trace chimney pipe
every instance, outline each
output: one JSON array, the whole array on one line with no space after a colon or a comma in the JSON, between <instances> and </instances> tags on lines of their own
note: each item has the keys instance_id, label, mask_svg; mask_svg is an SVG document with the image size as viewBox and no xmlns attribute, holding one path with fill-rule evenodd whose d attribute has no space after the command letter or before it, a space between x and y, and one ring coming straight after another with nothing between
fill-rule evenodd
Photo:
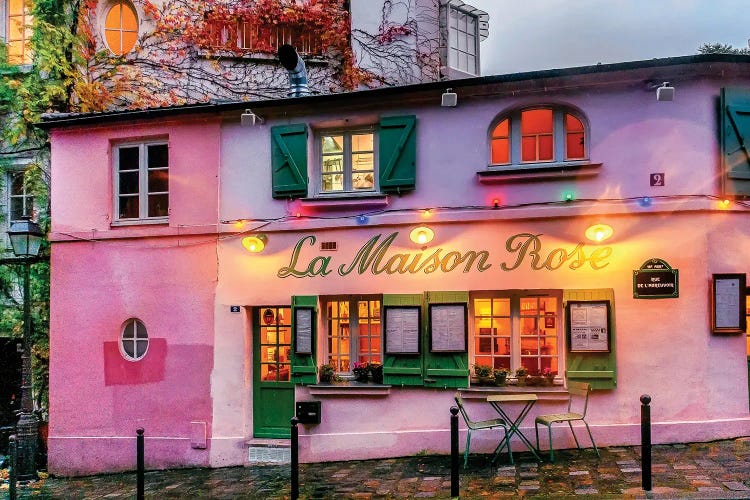
<instances>
[{"instance_id":1,"label":"chimney pipe","mask_svg":"<svg viewBox=\"0 0 750 500\"><path fill-rule=\"evenodd\" d=\"M290 97L300 97L309 95L308 83L305 65L301 58L298 54L294 47L288 44L282 44L278 50L278 58L283 67L287 69L289 77L289 81L290 89L288 95Z\"/></svg>"}]
</instances>

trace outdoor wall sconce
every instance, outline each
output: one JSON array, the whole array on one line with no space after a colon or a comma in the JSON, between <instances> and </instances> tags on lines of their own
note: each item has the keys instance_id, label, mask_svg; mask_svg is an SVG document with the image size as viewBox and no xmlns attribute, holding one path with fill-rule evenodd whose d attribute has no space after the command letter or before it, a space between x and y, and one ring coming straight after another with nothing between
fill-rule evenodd
<instances>
[{"instance_id":1,"label":"outdoor wall sconce","mask_svg":"<svg viewBox=\"0 0 750 500\"><path fill-rule=\"evenodd\" d=\"M657 87L656 91L656 95L657 101L673 101L675 92L675 88L668 83L670 82L664 82L659 86Z\"/></svg>"},{"instance_id":2,"label":"outdoor wall sconce","mask_svg":"<svg viewBox=\"0 0 750 500\"><path fill-rule=\"evenodd\" d=\"M441 107L455 107L457 104L457 94L451 91L453 90L449 88L442 94L441 101Z\"/></svg>"},{"instance_id":3,"label":"outdoor wall sconce","mask_svg":"<svg viewBox=\"0 0 750 500\"><path fill-rule=\"evenodd\" d=\"M411 241L421 246L425 245L434 239L434 231L430 228L426 226L418 226L411 231L409 236Z\"/></svg>"},{"instance_id":4,"label":"outdoor wall sconce","mask_svg":"<svg viewBox=\"0 0 750 500\"><path fill-rule=\"evenodd\" d=\"M585 234L586 238L597 243L603 242L608 239L612 236L614 232L612 227L608 225L604 224L595 224L586 229Z\"/></svg>"},{"instance_id":5,"label":"outdoor wall sconce","mask_svg":"<svg viewBox=\"0 0 750 500\"><path fill-rule=\"evenodd\" d=\"M263 251L267 242L267 236L263 234L259 234L257 235L249 236L242 239L242 244L245 249L252 253L259 253Z\"/></svg>"},{"instance_id":6,"label":"outdoor wall sconce","mask_svg":"<svg viewBox=\"0 0 750 500\"><path fill-rule=\"evenodd\" d=\"M264 123L264 119L258 115L254 113L251 109L246 109L241 116L241 126L250 126L261 125Z\"/></svg>"}]
</instances>

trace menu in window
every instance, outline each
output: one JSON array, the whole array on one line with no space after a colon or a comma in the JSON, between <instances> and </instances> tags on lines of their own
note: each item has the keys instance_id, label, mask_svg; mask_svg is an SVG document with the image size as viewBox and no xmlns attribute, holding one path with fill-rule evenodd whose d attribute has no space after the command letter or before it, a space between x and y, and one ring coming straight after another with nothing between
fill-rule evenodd
<instances>
[{"instance_id":1,"label":"menu in window","mask_svg":"<svg viewBox=\"0 0 750 500\"><path fill-rule=\"evenodd\" d=\"M312 338L313 316L313 312L312 308L297 308L295 311L295 354L312 354Z\"/></svg>"},{"instance_id":2,"label":"menu in window","mask_svg":"<svg viewBox=\"0 0 750 500\"><path fill-rule=\"evenodd\" d=\"M746 317L743 310L745 299L746 276L742 274L714 274L712 289L712 333L743 333L746 328Z\"/></svg>"},{"instance_id":3,"label":"menu in window","mask_svg":"<svg viewBox=\"0 0 750 500\"><path fill-rule=\"evenodd\" d=\"M385 341L386 353L391 354L419 354L419 346L420 312L420 307L395 307L389 306L384 309L385 313Z\"/></svg>"},{"instance_id":4,"label":"menu in window","mask_svg":"<svg viewBox=\"0 0 750 500\"><path fill-rule=\"evenodd\" d=\"M467 349L467 315L466 304L432 304L429 309L430 315L431 352L465 352Z\"/></svg>"},{"instance_id":5,"label":"menu in window","mask_svg":"<svg viewBox=\"0 0 750 500\"><path fill-rule=\"evenodd\" d=\"M605 301L583 302L575 302L569 301L568 306L569 336L570 352L609 352L609 303Z\"/></svg>"}]
</instances>

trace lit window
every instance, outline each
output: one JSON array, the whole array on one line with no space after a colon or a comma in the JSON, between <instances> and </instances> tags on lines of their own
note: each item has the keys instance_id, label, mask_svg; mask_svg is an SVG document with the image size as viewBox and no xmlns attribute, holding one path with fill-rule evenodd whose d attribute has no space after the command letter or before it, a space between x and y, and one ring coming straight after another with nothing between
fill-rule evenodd
<instances>
[{"instance_id":1,"label":"lit window","mask_svg":"<svg viewBox=\"0 0 750 500\"><path fill-rule=\"evenodd\" d=\"M474 75L480 74L478 57L479 49L479 18L476 16L467 12L456 6L450 4L448 15L448 38L449 42L448 63L451 68Z\"/></svg>"},{"instance_id":2,"label":"lit window","mask_svg":"<svg viewBox=\"0 0 750 500\"><path fill-rule=\"evenodd\" d=\"M513 372L522 365L531 374L559 373L559 349L563 329L559 319L560 294L552 293L541 296L526 296L519 294L497 292L497 293L478 293L473 295L472 303L474 324L474 365L489 365L494 369L504 368Z\"/></svg>"},{"instance_id":3,"label":"lit window","mask_svg":"<svg viewBox=\"0 0 750 500\"><path fill-rule=\"evenodd\" d=\"M290 381L291 355L291 309L287 307L262 307L258 309L260 316L260 377L262 381Z\"/></svg>"},{"instance_id":4,"label":"lit window","mask_svg":"<svg viewBox=\"0 0 750 500\"><path fill-rule=\"evenodd\" d=\"M136 361L141 359L147 354L149 342L147 331L145 326L140 320L132 318L126 321L122 329L121 342L122 353L125 358L132 361Z\"/></svg>"},{"instance_id":5,"label":"lit window","mask_svg":"<svg viewBox=\"0 0 750 500\"><path fill-rule=\"evenodd\" d=\"M382 363L381 324L381 301L379 297L343 297L326 301L324 306L327 341L327 362L331 364L338 373L350 373L354 362L365 363Z\"/></svg>"},{"instance_id":6,"label":"lit window","mask_svg":"<svg viewBox=\"0 0 750 500\"><path fill-rule=\"evenodd\" d=\"M34 197L25 181L25 175L23 171L14 171L8 173L9 197L9 220L12 222L21 220L25 217L32 217L34 206Z\"/></svg>"},{"instance_id":7,"label":"lit window","mask_svg":"<svg viewBox=\"0 0 750 500\"><path fill-rule=\"evenodd\" d=\"M321 160L320 177L320 193L344 193L371 192L377 190L376 181L374 144L374 134L370 131L347 131L342 133L324 134L320 137Z\"/></svg>"},{"instance_id":8,"label":"lit window","mask_svg":"<svg viewBox=\"0 0 750 500\"><path fill-rule=\"evenodd\" d=\"M490 166L517 165L587 160L586 128L582 119L564 108L556 107L540 107L518 110L502 115L492 127L490 135Z\"/></svg>"},{"instance_id":9,"label":"lit window","mask_svg":"<svg viewBox=\"0 0 750 500\"><path fill-rule=\"evenodd\" d=\"M117 145L113 152L114 163L115 199L116 220L156 219L161 221L169 215L169 173L168 146L165 142Z\"/></svg>"},{"instance_id":10,"label":"lit window","mask_svg":"<svg viewBox=\"0 0 750 500\"><path fill-rule=\"evenodd\" d=\"M116 1L110 8L106 15L104 32L106 43L111 52L118 56L125 54L131 51L135 45L138 34L138 22L137 15L134 8L130 3L122 1Z\"/></svg>"},{"instance_id":11,"label":"lit window","mask_svg":"<svg viewBox=\"0 0 750 500\"><path fill-rule=\"evenodd\" d=\"M8 64L32 64L32 55L29 43L31 38L31 28L32 18L30 14L30 5L28 0L10 0L7 4L7 39L6 37Z\"/></svg>"}]
</instances>

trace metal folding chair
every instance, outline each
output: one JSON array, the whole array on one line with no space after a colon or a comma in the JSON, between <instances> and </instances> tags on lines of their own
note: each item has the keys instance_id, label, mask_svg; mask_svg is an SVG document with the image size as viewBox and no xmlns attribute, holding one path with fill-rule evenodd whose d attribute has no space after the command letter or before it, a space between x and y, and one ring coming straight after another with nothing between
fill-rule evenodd
<instances>
[{"instance_id":1,"label":"metal folding chair","mask_svg":"<svg viewBox=\"0 0 750 500\"><path fill-rule=\"evenodd\" d=\"M508 437L508 432L507 423L501 418L479 421L472 421L469 417L465 409L462 397L457 392L455 396L455 401L468 429L464 457L464 469L468 464L468 458L470 450L471 433L475 430L491 429L496 428L502 428L504 434L503 439L495 450L494 460L502 445L506 444L511 464L513 464L513 458L510 446L510 441Z\"/></svg>"},{"instance_id":2,"label":"metal folding chair","mask_svg":"<svg viewBox=\"0 0 750 500\"><path fill-rule=\"evenodd\" d=\"M588 402L588 397L591 390L590 384L577 382L569 382L568 386L569 396L567 413L540 415L535 418L536 446L539 450L539 440L538 425L540 424L548 427L550 457L550 461L554 463L554 455L552 443L552 424L557 423L567 422L573 435L577 448L581 449L572 425L573 421L582 421L587 430L594 449L599 458L600 454L596 446L588 424L585 420ZM570 411L573 409L574 399L583 401L582 412L578 413Z\"/></svg>"}]
</instances>

